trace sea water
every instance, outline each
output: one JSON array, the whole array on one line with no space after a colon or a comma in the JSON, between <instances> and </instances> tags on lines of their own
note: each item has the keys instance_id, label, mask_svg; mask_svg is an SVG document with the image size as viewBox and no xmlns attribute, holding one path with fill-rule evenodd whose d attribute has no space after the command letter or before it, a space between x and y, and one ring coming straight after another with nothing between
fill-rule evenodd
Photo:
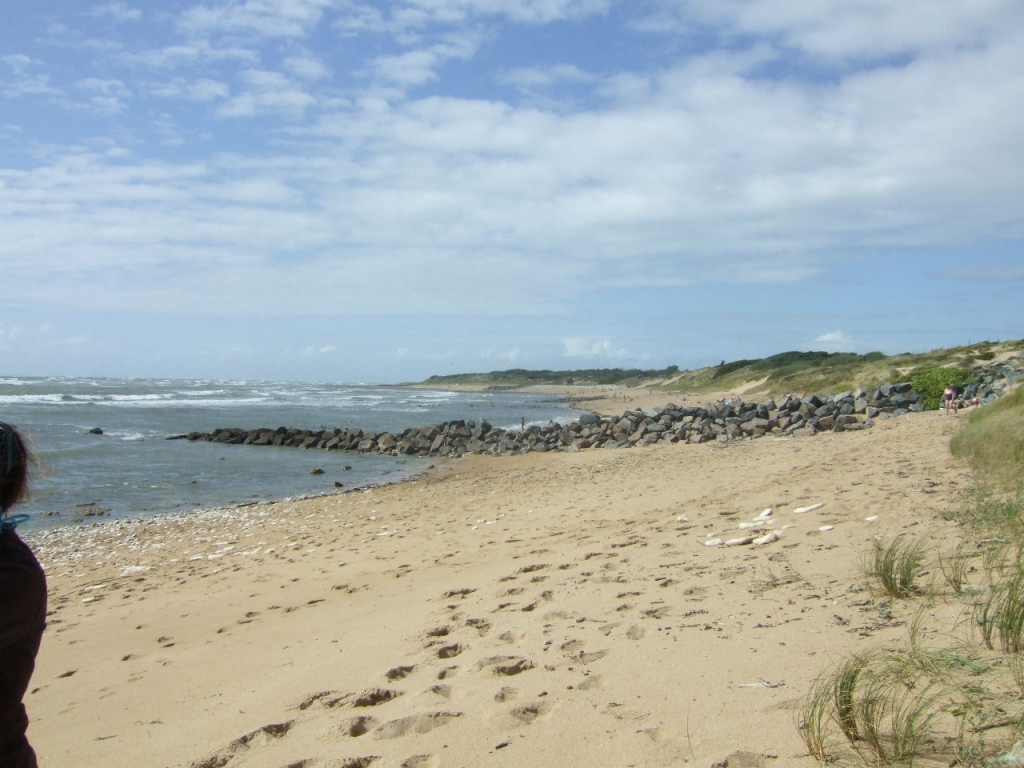
<instances>
[{"instance_id":1,"label":"sea water","mask_svg":"<svg viewBox=\"0 0 1024 768\"><path fill-rule=\"evenodd\" d=\"M344 490L398 481L427 470L431 459L277 447L229 445L166 439L194 431L208 432L223 427L361 428L366 431L393 432L455 420L487 421L497 428L518 429L522 417L527 423L570 422L580 414L556 397L507 392L466 393L413 388L301 382L11 377L0 378L0 420L14 424L28 437L42 465L33 473L32 498L16 509L32 517L19 528L26 531L59 525L88 524L110 519L330 493Z\"/></svg>"}]
</instances>

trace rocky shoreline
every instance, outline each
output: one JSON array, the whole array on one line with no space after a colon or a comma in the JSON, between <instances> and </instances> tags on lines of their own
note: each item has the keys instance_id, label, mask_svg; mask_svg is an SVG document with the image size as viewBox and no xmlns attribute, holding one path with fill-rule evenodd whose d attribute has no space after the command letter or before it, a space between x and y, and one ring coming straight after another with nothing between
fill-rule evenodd
<instances>
[{"instance_id":1,"label":"rocky shoreline","mask_svg":"<svg viewBox=\"0 0 1024 768\"><path fill-rule=\"evenodd\" d=\"M209 432L195 432L170 438L226 444L285 447L420 457L460 457L467 454L512 455L529 452L576 451L592 448L625 448L662 443L687 443L724 442L767 435L799 436L867 429L877 421L924 410L920 395L907 383L883 385L872 391L846 392L829 396L816 394L792 395L752 402L731 398L699 407L670 405L654 410L626 410L622 415L607 417L588 412L571 424L530 425L520 430L497 429L485 420L455 420L436 425L407 429L399 433L375 433L357 428L306 430L286 427L249 429L222 428ZM964 400L985 404L999 398L1024 378L1019 357L976 369L977 379L963 391Z\"/></svg>"}]
</instances>

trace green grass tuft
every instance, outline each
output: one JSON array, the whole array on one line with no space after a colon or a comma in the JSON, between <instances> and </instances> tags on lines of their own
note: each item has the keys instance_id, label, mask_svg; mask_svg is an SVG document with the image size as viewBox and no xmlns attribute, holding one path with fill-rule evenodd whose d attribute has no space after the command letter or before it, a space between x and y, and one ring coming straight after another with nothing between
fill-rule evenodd
<instances>
[{"instance_id":1,"label":"green grass tuft","mask_svg":"<svg viewBox=\"0 0 1024 768\"><path fill-rule=\"evenodd\" d=\"M906 598L920 594L921 589L917 581L926 568L925 545L924 540L909 540L904 533L894 537L887 545L877 538L873 541L873 548L864 565L865 574L875 588L883 594L895 598Z\"/></svg>"}]
</instances>

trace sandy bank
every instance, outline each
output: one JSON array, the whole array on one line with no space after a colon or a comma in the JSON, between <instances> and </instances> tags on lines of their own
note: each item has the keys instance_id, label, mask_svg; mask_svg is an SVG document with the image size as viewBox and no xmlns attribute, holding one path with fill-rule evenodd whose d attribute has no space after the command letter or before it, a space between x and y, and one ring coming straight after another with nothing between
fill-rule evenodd
<instances>
[{"instance_id":1,"label":"sandy bank","mask_svg":"<svg viewBox=\"0 0 1024 768\"><path fill-rule=\"evenodd\" d=\"M673 394L645 387L623 387L616 385L539 385L517 388L516 392L521 392L563 398L579 408L605 416L620 415L627 410L660 408L671 402L686 406L699 406L725 397L740 397L762 382L754 382L736 389L708 394ZM487 386L459 384L442 388L451 391L474 392L486 391Z\"/></svg>"},{"instance_id":2,"label":"sandy bank","mask_svg":"<svg viewBox=\"0 0 1024 768\"><path fill-rule=\"evenodd\" d=\"M31 737L44 766L314 768L469 766L677 766L685 761L706 766L743 750L770 766L811 765L794 725L798 702L817 673L845 651L897 640L913 606L878 611L856 566L874 536L909 531L922 536L947 536L951 525L936 518L966 481L947 450L956 419L930 413L881 422L874 429L838 435L495 458L476 456L441 465L435 474L400 485L329 497L30 536L49 574L52 613L30 696ZM781 532L781 540L764 546L708 547L705 540L734 538L767 507L775 511L766 527ZM802 515L793 511L818 502L824 506ZM612 414L625 409L612 397Z\"/></svg>"}]
</instances>

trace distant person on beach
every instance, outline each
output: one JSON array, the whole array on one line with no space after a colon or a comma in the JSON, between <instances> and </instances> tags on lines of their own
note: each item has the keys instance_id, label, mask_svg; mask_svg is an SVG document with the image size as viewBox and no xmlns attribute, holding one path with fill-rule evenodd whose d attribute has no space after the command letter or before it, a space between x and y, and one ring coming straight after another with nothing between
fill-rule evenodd
<instances>
[{"instance_id":1,"label":"distant person on beach","mask_svg":"<svg viewBox=\"0 0 1024 768\"><path fill-rule=\"evenodd\" d=\"M0 765L4 768L37 768L36 756L26 737L28 719L23 700L33 671L45 624L47 587L44 572L31 550L16 533L15 527L25 516L8 517L12 507L25 498L28 488L28 468L32 458L21 435L10 425L0 422Z\"/></svg>"},{"instance_id":2,"label":"distant person on beach","mask_svg":"<svg viewBox=\"0 0 1024 768\"><path fill-rule=\"evenodd\" d=\"M945 412L948 415L950 408L953 407L953 402L955 395L955 389L950 385L945 388L943 395L943 397Z\"/></svg>"}]
</instances>

